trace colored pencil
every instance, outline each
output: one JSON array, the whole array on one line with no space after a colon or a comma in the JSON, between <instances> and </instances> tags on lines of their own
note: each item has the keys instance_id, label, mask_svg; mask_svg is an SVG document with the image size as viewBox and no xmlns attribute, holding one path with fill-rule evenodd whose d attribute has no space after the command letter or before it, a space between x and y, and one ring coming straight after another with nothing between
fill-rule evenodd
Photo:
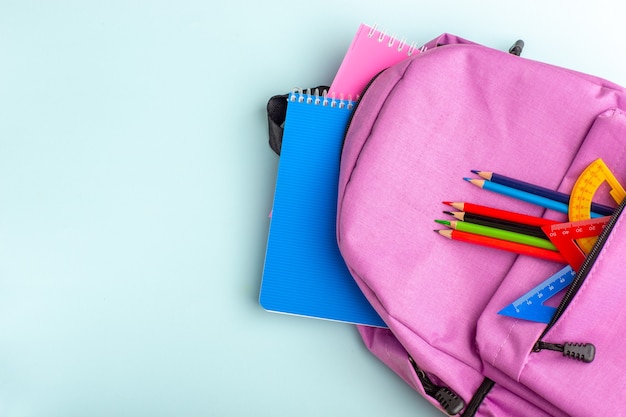
<instances>
[{"instance_id":1,"label":"colored pencil","mask_svg":"<svg viewBox=\"0 0 626 417\"><path fill-rule=\"evenodd\" d=\"M437 223L445 225L455 230L503 240L541 248L554 251L558 251L555 245L549 240L545 238L540 238L524 234L487 226L461 221L454 221L436 220Z\"/></svg>"},{"instance_id":2,"label":"colored pencil","mask_svg":"<svg viewBox=\"0 0 626 417\"><path fill-rule=\"evenodd\" d=\"M465 180L476 186L485 190L508 196L513 198L559 212L567 214L569 209L568 205L563 203L530 193L482 179L465 178ZM592 212L591 217L593 218L604 217L599 214Z\"/></svg>"},{"instance_id":3,"label":"colored pencil","mask_svg":"<svg viewBox=\"0 0 626 417\"><path fill-rule=\"evenodd\" d=\"M490 181L513 188L524 191L569 205L570 195L533 184L496 173L476 170L471 171L486 180ZM591 211L595 212L602 215L607 216L612 214L615 209L608 206L591 202Z\"/></svg>"},{"instance_id":4,"label":"colored pencil","mask_svg":"<svg viewBox=\"0 0 626 417\"><path fill-rule=\"evenodd\" d=\"M539 227L552 225L558 223L558 221L543 218L490 207L473 203L461 202L442 202L460 211L480 215L497 219Z\"/></svg>"},{"instance_id":5,"label":"colored pencil","mask_svg":"<svg viewBox=\"0 0 626 417\"><path fill-rule=\"evenodd\" d=\"M441 235L450 239L479 245L507 251L523 255L531 256L564 264L568 263L559 252L549 250L507 241L460 231L451 229L445 230L435 230Z\"/></svg>"},{"instance_id":6,"label":"colored pencil","mask_svg":"<svg viewBox=\"0 0 626 417\"><path fill-rule=\"evenodd\" d=\"M445 211L444 213L448 214L459 220L491 227L493 227L524 234L541 238L547 238L547 236L539 226L535 226L503 220L481 215L459 211L460 212L453 212Z\"/></svg>"}]
</instances>

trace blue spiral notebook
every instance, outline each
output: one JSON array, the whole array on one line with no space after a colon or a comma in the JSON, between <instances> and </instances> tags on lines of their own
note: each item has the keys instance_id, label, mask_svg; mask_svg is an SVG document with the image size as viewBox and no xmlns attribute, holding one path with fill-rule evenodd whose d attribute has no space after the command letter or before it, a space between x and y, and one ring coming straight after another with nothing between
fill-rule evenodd
<instances>
[{"instance_id":1,"label":"blue spiral notebook","mask_svg":"<svg viewBox=\"0 0 626 417\"><path fill-rule=\"evenodd\" d=\"M345 131L353 106L353 102L328 99L319 95L296 92L289 96L266 252L260 295L260 305L269 311L372 326L387 327L371 306L350 274L340 254L336 239L336 223L339 161Z\"/></svg>"}]
</instances>

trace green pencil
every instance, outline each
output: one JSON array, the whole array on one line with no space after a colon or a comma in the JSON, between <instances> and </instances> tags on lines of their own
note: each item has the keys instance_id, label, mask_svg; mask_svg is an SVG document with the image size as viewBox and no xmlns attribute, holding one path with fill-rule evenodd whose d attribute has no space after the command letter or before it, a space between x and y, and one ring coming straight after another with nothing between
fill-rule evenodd
<instances>
[{"instance_id":1,"label":"green pencil","mask_svg":"<svg viewBox=\"0 0 626 417\"><path fill-rule=\"evenodd\" d=\"M527 245L546 249L554 251L558 251L555 245L550 242L549 240L524 234L476 224L460 221L435 220L437 223L445 225L455 230L494 238Z\"/></svg>"}]
</instances>

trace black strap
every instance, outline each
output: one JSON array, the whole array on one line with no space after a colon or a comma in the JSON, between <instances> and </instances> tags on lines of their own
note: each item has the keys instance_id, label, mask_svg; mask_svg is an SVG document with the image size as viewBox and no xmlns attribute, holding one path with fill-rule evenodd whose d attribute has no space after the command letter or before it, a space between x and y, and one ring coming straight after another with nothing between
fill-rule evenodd
<instances>
[{"instance_id":1,"label":"black strap","mask_svg":"<svg viewBox=\"0 0 626 417\"><path fill-rule=\"evenodd\" d=\"M271 148L276 154L280 155L280 150L282 142L282 137L287 105L287 98L288 94L276 95L270 98L267 104L267 110L269 133L269 144Z\"/></svg>"},{"instance_id":2,"label":"black strap","mask_svg":"<svg viewBox=\"0 0 626 417\"><path fill-rule=\"evenodd\" d=\"M483 382L481 384L467 406L461 417L474 417L483 401L495 384L496 383L488 378L484 378Z\"/></svg>"},{"instance_id":3,"label":"black strap","mask_svg":"<svg viewBox=\"0 0 626 417\"><path fill-rule=\"evenodd\" d=\"M276 95L270 98L267 104L267 110L269 134L269 144L271 148L276 154L280 155L283 134L287 108L287 101L289 93L286 94ZM327 86L319 86L308 90L311 91L315 91L316 89L321 92L330 88Z\"/></svg>"}]
</instances>

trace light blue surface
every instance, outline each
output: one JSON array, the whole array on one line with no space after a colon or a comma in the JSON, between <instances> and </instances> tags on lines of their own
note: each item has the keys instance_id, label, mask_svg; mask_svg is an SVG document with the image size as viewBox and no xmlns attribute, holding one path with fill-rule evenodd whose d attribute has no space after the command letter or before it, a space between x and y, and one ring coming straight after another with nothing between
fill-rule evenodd
<instances>
[{"instance_id":1,"label":"light blue surface","mask_svg":"<svg viewBox=\"0 0 626 417\"><path fill-rule=\"evenodd\" d=\"M621 53L626 28L614 4L605 2L395 1L243 2L175 1L0 1L0 416L93 416L441 416L365 350L353 326L265 312L257 303L277 161L267 144L265 103L271 95L330 82L359 23L371 24L422 43L446 31L504 50L520 37L527 43L523 56L590 72L626 85L626 55Z\"/></svg>"}]
</instances>

